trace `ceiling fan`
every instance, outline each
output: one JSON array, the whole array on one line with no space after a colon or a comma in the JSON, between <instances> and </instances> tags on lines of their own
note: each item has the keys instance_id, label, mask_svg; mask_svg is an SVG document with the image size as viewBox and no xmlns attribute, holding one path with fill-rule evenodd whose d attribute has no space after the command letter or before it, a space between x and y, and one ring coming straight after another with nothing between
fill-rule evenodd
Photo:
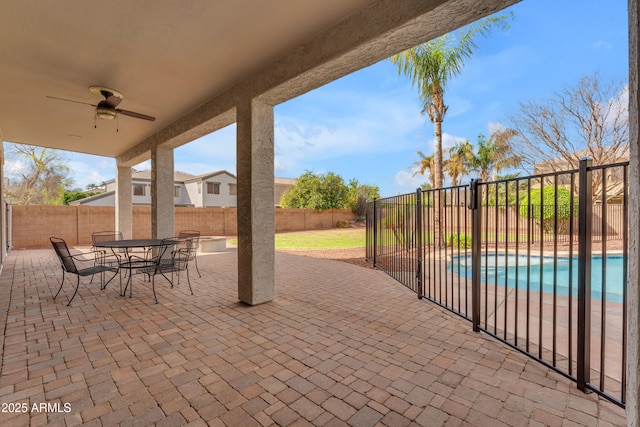
<instances>
[{"instance_id":1,"label":"ceiling fan","mask_svg":"<svg viewBox=\"0 0 640 427\"><path fill-rule=\"evenodd\" d=\"M88 105L95 107L96 117L104 119L115 119L119 114L150 121L154 121L155 117L127 110L116 108L119 105L123 98L122 93L109 88L98 86L92 86L88 89L95 94L103 96L105 98L97 104L91 104L85 102L51 96L46 96L48 98L77 103Z\"/></svg>"}]
</instances>

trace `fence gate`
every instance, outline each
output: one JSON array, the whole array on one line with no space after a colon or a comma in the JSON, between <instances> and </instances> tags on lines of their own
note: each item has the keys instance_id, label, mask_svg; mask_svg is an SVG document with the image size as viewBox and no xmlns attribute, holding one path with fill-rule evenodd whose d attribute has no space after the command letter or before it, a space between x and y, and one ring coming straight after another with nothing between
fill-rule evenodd
<instances>
[{"instance_id":1,"label":"fence gate","mask_svg":"<svg viewBox=\"0 0 640 427\"><path fill-rule=\"evenodd\" d=\"M626 284L628 257L628 162L592 167L590 161L582 160L579 169L491 182L472 181L470 185L428 190L374 201L367 206L367 257L376 266L415 292L419 298L425 298L472 322L473 330L489 334L576 382L579 389L594 391L623 407L625 402L626 368Z\"/></svg>"}]
</instances>

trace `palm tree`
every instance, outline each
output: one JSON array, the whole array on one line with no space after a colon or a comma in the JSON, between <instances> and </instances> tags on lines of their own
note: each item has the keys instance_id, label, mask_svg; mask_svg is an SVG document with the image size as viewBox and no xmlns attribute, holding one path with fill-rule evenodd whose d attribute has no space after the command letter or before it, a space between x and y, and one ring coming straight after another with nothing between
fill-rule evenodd
<instances>
[{"instance_id":1,"label":"palm tree","mask_svg":"<svg viewBox=\"0 0 640 427\"><path fill-rule=\"evenodd\" d=\"M477 152L471 160L471 165L472 169L479 172L481 182L487 182L492 176L494 177L503 170L509 168L518 167L522 161L522 157L513 154L511 142L516 133L514 130L508 129L498 130L493 132L488 141L483 134L478 135Z\"/></svg>"},{"instance_id":2,"label":"palm tree","mask_svg":"<svg viewBox=\"0 0 640 427\"><path fill-rule=\"evenodd\" d=\"M428 179L431 185L434 185L433 177L434 167L434 155L426 156L422 151L418 150L417 153L421 158L419 161L413 163L413 166L417 166L418 168L411 176L415 176L418 174L424 175L428 171Z\"/></svg>"},{"instance_id":3,"label":"palm tree","mask_svg":"<svg viewBox=\"0 0 640 427\"><path fill-rule=\"evenodd\" d=\"M460 178L468 174L470 170L470 165L473 158L473 146L467 139L465 141L454 146L449 149L449 158L443 161L443 166L452 180L452 186L458 186Z\"/></svg>"},{"instance_id":4,"label":"palm tree","mask_svg":"<svg viewBox=\"0 0 640 427\"><path fill-rule=\"evenodd\" d=\"M513 13L506 15L496 15L485 18L467 26L459 31L459 39L452 33L440 37L402 52L393 56L391 60L398 68L399 73L405 75L411 79L413 86L417 86L420 92L420 98L423 104L422 113L427 114L430 120L434 125L434 133L436 140L434 159L433 184L435 188L441 188L443 183L442 124L448 108L444 101L445 86L451 78L459 75L466 59L470 58L477 47L475 40L477 35L488 36L495 26L501 29L508 29Z\"/></svg>"}]
</instances>

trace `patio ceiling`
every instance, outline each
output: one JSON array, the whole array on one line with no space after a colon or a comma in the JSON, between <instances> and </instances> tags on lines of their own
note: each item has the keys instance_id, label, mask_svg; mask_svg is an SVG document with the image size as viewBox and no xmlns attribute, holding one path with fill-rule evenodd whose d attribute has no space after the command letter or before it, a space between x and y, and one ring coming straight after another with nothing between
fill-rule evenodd
<instances>
[{"instance_id":1,"label":"patio ceiling","mask_svg":"<svg viewBox=\"0 0 640 427\"><path fill-rule=\"evenodd\" d=\"M310 37L367 4L369 0L324 0L320 2L288 0L254 1L250 0L133 2L126 0L105 3L82 1L47 2L26 0L17 2L2 2L0 14L6 18L0 28L0 125L5 140L115 157L187 113L230 86L239 78L248 75ZM98 120L94 129L94 109L87 105L48 99L47 95L96 104L101 98L88 90L91 85L107 86L124 93L121 108L157 117L154 123L120 115L117 134L115 121Z\"/></svg>"},{"instance_id":2,"label":"patio ceiling","mask_svg":"<svg viewBox=\"0 0 640 427\"><path fill-rule=\"evenodd\" d=\"M175 147L234 121L234 116L219 98L241 83L259 86L255 93L264 93L278 85L289 85L288 92L271 97L270 102L281 102L417 43L441 34L517 1L431 0L389 2L368 0L328 0L318 1L280 0L231 0L178 2L167 0L150 2L115 0L107 3L67 0L52 2L23 0L1 3L0 15L5 17L0 29L0 136L3 140L119 158L130 164L147 155L149 146L174 139L171 145ZM157 117L154 122L119 115L118 121L95 119L92 106L46 98L50 96L94 104L102 99L88 89L93 85L109 87L125 95L119 108ZM296 77L340 56L350 65L341 67L327 66L323 78L301 85ZM387 35L400 26L406 27L381 49L379 45L356 58L348 53L383 34ZM194 119L205 106L207 119L218 117L217 123L194 132L186 132L204 121ZM254 78L265 74L265 69L271 73L261 80ZM211 111L211 105L220 105L220 111ZM312 52L313 61L306 60Z\"/></svg>"}]
</instances>

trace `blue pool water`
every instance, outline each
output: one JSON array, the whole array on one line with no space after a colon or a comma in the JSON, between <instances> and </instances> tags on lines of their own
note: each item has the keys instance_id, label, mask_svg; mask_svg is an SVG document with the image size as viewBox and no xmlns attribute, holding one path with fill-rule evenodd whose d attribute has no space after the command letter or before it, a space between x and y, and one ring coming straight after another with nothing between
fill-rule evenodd
<instances>
[{"instance_id":1,"label":"blue pool water","mask_svg":"<svg viewBox=\"0 0 640 427\"><path fill-rule=\"evenodd\" d=\"M573 269L571 293L577 297L578 269L578 259L574 257L572 263L568 257L558 257L522 256L498 254L491 254L487 256L483 254L481 258L481 268L480 279L483 283L494 284L501 286L507 285L512 288L527 289L527 279L530 283L529 290L534 291L540 291L541 284L543 292L552 293L554 289L554 259L556 262L556 287L558 295L569 295L569 272ZM603 264L606 268L605 280L606 288L606 301L623 303L624 274L623 269L624 258L620 255L610 255L604 258L600 256L592 257L591 289L592 299L602 300L602 287ZM461 257L454 257L453 262L449 265L449 269L471 279L471 255Z\"/></svg>"}]
</instances>

